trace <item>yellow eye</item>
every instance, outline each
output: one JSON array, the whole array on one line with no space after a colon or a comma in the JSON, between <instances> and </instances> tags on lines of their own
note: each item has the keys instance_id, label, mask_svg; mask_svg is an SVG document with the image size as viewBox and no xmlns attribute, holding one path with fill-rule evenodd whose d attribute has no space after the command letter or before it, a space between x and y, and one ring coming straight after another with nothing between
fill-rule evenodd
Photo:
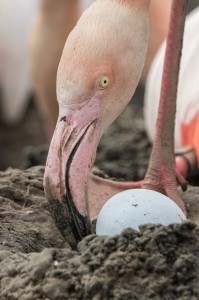
<instances>
[{"instance_id":1,"label":"yellow eye","mask_svg":"<svg viewBox=\"0 0 199 300\"><path fill-rule=\"evenodd\" d=\"M106 75L102 75L99 80L99 86L101 89L105 89L109 86L110 82L110 78Z\"/></svg>"}]
</instances>

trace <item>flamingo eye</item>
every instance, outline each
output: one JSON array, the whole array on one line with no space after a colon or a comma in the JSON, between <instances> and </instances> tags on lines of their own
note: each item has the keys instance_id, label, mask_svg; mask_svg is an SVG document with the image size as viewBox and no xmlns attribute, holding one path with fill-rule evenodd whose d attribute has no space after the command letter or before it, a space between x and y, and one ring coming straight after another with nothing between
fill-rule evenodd
<instances>
[{"instance_id":1,"label":"flamingo eye","mask_svg":"<svg viewBox=\"0 0 199 300\"><path fill-rule=\"evenodd\" d=\"M101 89L105 89L109 86L110 82L110 78L106 75L102 75L99 80L99 86Z\"/></svg>"}]
</instances>

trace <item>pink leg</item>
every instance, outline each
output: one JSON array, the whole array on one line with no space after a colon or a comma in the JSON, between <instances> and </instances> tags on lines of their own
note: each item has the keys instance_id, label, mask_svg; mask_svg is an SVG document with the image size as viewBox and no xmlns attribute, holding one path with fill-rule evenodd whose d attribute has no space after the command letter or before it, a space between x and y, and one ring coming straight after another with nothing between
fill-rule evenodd
<instances>
[{"instance_id":1,"label":"pink leg","mask_svg":"<svg viewBox=\"0 0 199 300\"><path fill-rule=\"evenodd\" d=\"M167 44L163 74L159 110L158 114L156 135L150 161L148 170L144 180L143 188L152 189L164 193L173 200L185 211L184 203L180 198L177 192L177 183L181 184L183 191L186 187L186 182L182 176L175 170L174 141L174 130L176 106L176 100L179 71L183 36L185 19L188 0L173 0Z\"/></svg>"}]
</instances>

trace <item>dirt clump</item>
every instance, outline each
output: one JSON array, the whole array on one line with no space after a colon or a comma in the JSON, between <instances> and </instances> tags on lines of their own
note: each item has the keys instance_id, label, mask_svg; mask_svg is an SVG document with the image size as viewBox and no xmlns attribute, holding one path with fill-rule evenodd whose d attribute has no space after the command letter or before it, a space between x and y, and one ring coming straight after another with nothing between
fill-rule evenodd
<instances>
[{"instance_id":1,"label":"dirt clump","mask_svg":"<svg viewBox=\"0 0 199 300\"><path fill-rule=\"evenodd\" d=\"M75 251L70 248L58 231L49 212L47 200L44 195L43 182L44 166L29 167L35 164L44 163L48 148L40 145L37 149L32 142L32 147L26 148L24 160L14 152L14 147L2 147L1 151L11 151L4 157L15 160L17 165L26 166L31 168L23 170L9 168L5 171L0 172L0 300L41 300L89 299L100 300L118 299L146 300L150 299L181 300L199 300L199 179L195 180L196 186L189 186L187 192L181 193L187 208L189 221L179 225L171 225L167 227L151 225L142 226L139 233L131 229L126 229L122 234L112 237L98 237L93 233L82 240ZM113 125L108 129L103 137L98 150L96 165L102 170L101 175L107 177L106 173L110 176L120 180L138 180L143 178L147 167L151 149L151 145L147 138L144 127L142 107L136 102L129 105ZM18 130L21 137L23 132ZM31 122L35 122L33 117Z\"/></svg>"}]
</instances>

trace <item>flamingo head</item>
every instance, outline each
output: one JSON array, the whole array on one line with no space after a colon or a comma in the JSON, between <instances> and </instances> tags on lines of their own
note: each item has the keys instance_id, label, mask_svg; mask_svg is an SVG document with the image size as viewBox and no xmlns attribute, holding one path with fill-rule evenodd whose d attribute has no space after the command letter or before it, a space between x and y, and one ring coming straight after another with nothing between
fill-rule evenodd
<instances>
[{"instance_id":1,"label":"flamingo head","mask_svg":"<svg viewBox=\"0 0 199 300\"><path fill-rule=\"evenodd\" d=\"M148 27L147 22L148 0L127 1L98 0L84 13L71 33L66 42L58 69L57 78L57 97L59 105L59 116L49 152L45 173L44 181L45 191L53 217L59 229L71 245L75 245L84 236L90 232L88 190L89 174L95 160L96 152L101 136L104 131L121 112L130 100L139 81L144 63L147 46Z\"/></svg>"}]
</instances>

